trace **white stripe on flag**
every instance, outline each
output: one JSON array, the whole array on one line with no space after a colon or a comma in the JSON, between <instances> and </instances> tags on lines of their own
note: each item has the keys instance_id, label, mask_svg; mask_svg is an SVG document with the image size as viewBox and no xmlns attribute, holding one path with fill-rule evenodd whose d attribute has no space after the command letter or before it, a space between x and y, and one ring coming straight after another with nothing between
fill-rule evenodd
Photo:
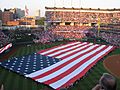
<instances>
[{"instance_id":1,"label":"white stripe on flag","mask_svg":"<svg viewBox=\"0 0 120 90\"><path fill-rule=\"evenodd\" d=\"M84 55L81 57L77 59L71 63L58 70L57 71L52 73L53 74L48 75L37 80L37 81L42 82L44 82L59 75L60 74L67 71L67 70L75 65L84 59L95 53L105 47L105 45L101 46L95 50L91 52L89 52L89 53ZM69 60L71 59L73 58L69 58ZM42 72L42 71L41 70L41 72Z\"/></svg>"},{"instance_id":2,"label":"white stripe on flag","mask_svg":"<svg viewBox=\"0 0 120 90\"><path fill-rule=\"evenodd\" d=\"M99 45L94 45L90 47L85 50L82 51L77 53L77 54L71 56L57 63L46 68L42 70L42 73L41 71L37 71L34 73L32 73L28 75L25 76L27 77L34 77L38 75L39 73L39 75L44 73L52 69L57 67L66 62L70 60L71 57L71 59L76 57L77 56L90 50ZM80 51L82 48L81 46ZM91 45L90 43L89 45ZM86 46L88 46L87 44ZM83 47L85 47L84 45ZM68 54L69 54L69 53L68 52Z\"/></svg>"},{"instance_id":3,"label":"white stripe on flag","mask_svg":"<svg viewBox=\"0 0 120 90\"><path fill-rule=\"evenodd\" d=\"M81 42L77 42L73 43L61 46L62 47L58 47L45 52L41 53L40 54L44 55L48 53L53 52L55 50L60 49L73 45L80 43Z\"/></svg>"},{"instance_id":4,"label":"white stripe on flag","mask_svg":"<svg viewBox=\"0 0 120 90\"><path fill-rule=\"evenodd\" d=\"M29 75L25 75L28 77L36 77L39 73L39 75L44 73L52 69L57 67L66 62L73 58L74 58L86 52L87 52L92 49L96 47L97 46L99 45L94 45L90 47L85 50L82 51L77 53L78 54L75 54L57 63L46 68L41 71L40 69L40 71L36 71L36 72ZM105 46L104 44L102 47Z\"/></svg>"},{"instance_id":5,"label":"white stripe on flag","mask_svg":"<svg viewBox=\"0 0 120 90\"><path fill-rule=\"evenodd\" d=\"M77 42L73 43L72 43L60 46L60 47L53 48L48 50L42 51L42 54L52 56L57 58L61 58L62 60L57 63L46 68L42 70L39 70L30 74L26 75L26 77L29 77L37 81L48 85L55 89L61 89L59 88L64 87L70 84L70 83L74 83L74 81L82 77L95 63L108 53L114 48L113 46L99 45L97 44L93 45L93 43L86 43L88 42L83 43L79 42L80 43Z\"/></svg>"},{"instance_id":6,"label":"white stripe on flag","mask_svg":"<svg viewBox=\"0 0 120 90\"><path fill-rule=\"evenodd\" d=\"M60 87L65 83L70 80L70 79L75 77L75 76L81 72L88 66L92 63L98 58L107 52L112 48L110 45L109 47L95 56L88 61L81 65L81 66L71 73L58 81L51 84L49 85L55 89L59 88Z\"/></svg>"},{"instance_id":7,"label":"white stripe on flag","mask_svg":"<svg viewBox=\"0 0 120 90\"><path fill-rule=\"evenodd\" d=\"M88 46L93 45L93 43L89 43L91 44L88 44L78 48L71 51L65 53L58 56L55 57L57 58L61 58L65 56L78 51Z\"/></svg>"},{"instance_id":8,"label":"white stripe on flag","mask_svg":"<svg viewBox=\"0 0 120 90\"><path fill-rule=\"evenodd\" d=\"M96 47L97 46L99 45L93 45L91 46L86 49L85 47L87 46L84 47L85 49L81 51L79 50L84 49L82 47L77 49L78 50L74 50L78 52L74 54L69 56L70 53L71 53L71 52L67 54L66 56L68 56L66 59L69 59L67 60L74 58L79 55L84 53ZM74 53L74 52L73 51L73 53Z\"/></svg>"},{"instance_id":9,"label":"white stripe on flag","mask_svg":"<svg viewBox=\"0 0 120 90\"><path fill-rule=\"evenodd\" d=\"M60 50L57 52L53 52L53 53L48 55L48 56L52 56L51 57L62 52L64 52L78 47L82 45L85 45L86 43L85 41L84 43L72 46L69 48L67 48L67 47L62 50Z\"/></svg>"}]
</instances>

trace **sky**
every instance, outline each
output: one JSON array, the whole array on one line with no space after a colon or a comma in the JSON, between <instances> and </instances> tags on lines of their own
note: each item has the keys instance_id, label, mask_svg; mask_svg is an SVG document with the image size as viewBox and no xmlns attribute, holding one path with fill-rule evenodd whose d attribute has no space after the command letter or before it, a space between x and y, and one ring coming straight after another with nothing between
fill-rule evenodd
<instances>
[{"instance_id":1,"label":"sky","mask_svg":"<svg viewBox=\"0 0 120 90\"><path fill-rule=\"evenodd\" d=\"M41 16L44 16L45 8L45 6L50 7L55 7L53 6L58 7L75 7L80 8L78 7L89 8L103 8L107 9L116 8L120 8L120 0L1 0L0 4L0 8L3 10L5 8L9 9L10 8L20 8L24 10L25 8L25 4L29 10L29 15L35 15L36 10L39 10L40 8L41 12Z\"/></svg>"}]
</instances>

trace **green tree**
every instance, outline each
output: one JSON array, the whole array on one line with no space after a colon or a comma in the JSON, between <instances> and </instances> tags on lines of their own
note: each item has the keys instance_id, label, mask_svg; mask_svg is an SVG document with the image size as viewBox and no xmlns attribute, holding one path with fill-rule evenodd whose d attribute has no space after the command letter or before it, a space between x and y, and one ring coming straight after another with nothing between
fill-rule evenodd
<instances>
[{"instance_id":1,"label":"green tree","mask_svg":"<svg viewBox=\"0 0 120 90\"><path fill-rule=\"evenodd\" d=\"M45 17L41 17L40 19L36 21L36 24L39 25L44 25Z\"/></svg>"}]
</instances>

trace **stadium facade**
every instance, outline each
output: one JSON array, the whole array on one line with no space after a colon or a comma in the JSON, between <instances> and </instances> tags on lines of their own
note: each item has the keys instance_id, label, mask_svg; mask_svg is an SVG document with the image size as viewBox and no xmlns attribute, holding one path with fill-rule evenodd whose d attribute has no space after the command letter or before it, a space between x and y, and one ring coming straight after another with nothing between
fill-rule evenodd
<instances>
[{"instance_id":1,"label":"stadium facade","mask_svg":"<svg viewBox=\"0 0 120 90\"><path fill-rule=\"evenodd\" d=\"M111 23L113 24L120 23L120 9L115 9L117 8L111 9L103 9L97 8L99 9L87 8L68 8L62 7L64 8L50 7L45 7L46 11L45 14L46 18L46 22L48 26L49 24L58 25L70 25L74 26L75 25L79 25L92 26L98 24L98 22L102 24L111 24Z\"/></svg>"}]
</instances>

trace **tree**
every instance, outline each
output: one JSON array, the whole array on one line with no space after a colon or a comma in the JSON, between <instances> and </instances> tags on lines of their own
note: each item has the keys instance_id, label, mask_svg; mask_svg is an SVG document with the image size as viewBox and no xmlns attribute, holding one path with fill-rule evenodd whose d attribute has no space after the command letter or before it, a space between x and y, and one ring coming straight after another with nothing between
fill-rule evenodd
<instances>
[{"instance_id":1,"label":"tree","mask_svg":"<svg viewBox=\"0 0 120 90\"><path fill-rule=\"evenodd\" d=\"M36 24L39 25L44 25L45 18L43 17L40 18L40 19L36 21Z\"/></svg>"}]
</instances>

